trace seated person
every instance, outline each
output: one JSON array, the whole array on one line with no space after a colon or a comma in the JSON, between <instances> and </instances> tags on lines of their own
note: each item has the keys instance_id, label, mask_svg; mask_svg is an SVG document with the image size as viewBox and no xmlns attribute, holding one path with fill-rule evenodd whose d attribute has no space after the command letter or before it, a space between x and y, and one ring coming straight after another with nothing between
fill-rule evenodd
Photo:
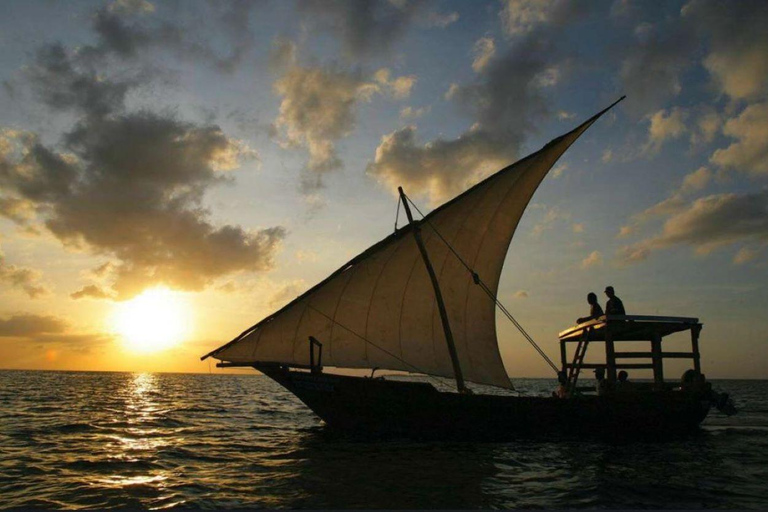
<instances>
[{"instance_id":1,"label":"seated person","mask_svg":"<svg viewBox=\"0 0 768 512\"><path fill-rule=\"evenodd\" d=\"M605 367L599 367L594 370L596 381L596 390L598 395L603 395L607 388L607 382L605 379Z\"/></svg>"},{"instance_id":2,"label":"seated person","mask_svg":"<svg viewBox=\"0 0 768 512\"><path fill-rule=\"evenodd\" d=\"M606 315L626 315L625 309L622 302L615 294L613 286L607 286L605 289L605 293L609 298L606 304L606 309L605 311Z\"/></svg>"},{"instance_id":3,"label":"seated person","mask_svg":"<svg viewBox=\"0 0 768 512\"><path fill-rule=\"evenodd\" d=\"M582 317L577 319L577 324L580 324L598 318L604 314L603 310L599 303L598 304L596 293L590 292L587 297L587 300L590 305L590 315L586 317Z\"/></svg>"},{"instance_id":4,"label":"seated person","mask_svg":"<svg viewBox=\"0 0 768 512\"><path fill-rule=\"evenodd\" d=\"M616 383L617 390L627 390L632 389L633 386L632 383L628 381L628 373L622 369L617 376L617 385Z\"/></svg>"}]
</instances>

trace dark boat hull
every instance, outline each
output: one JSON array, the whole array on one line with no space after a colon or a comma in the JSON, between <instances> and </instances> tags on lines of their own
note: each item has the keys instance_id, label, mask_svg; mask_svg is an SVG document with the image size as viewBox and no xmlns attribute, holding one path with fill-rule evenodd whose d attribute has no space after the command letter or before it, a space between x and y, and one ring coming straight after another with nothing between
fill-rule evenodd
<instances>
[{"instance_id":1,"label":"dark boat hull","mask_svg":"<svg viewBox=\"0 0 768 512\"><path fill-rule=\"evenodd\" d=\"M696 430L709 411L710 403L704 392L662 391L612 394L603 396L583 396L570 399L500 395L464 394L441 392L428 383L398 381L294 371L283 368L258 368L293 393L323 420L332 431L379 436L402 436L411 438L476 439L500 440L528 436L583 436L622 437L662 439L686 434Z\"/></svg>"}]
</instances>

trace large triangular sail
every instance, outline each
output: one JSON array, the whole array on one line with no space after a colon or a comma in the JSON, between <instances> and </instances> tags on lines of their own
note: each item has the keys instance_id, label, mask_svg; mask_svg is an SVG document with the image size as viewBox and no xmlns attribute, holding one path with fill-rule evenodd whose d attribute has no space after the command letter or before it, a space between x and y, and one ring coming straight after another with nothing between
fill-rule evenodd
<instances>
[{"instance_id":1,"label":"large triangular sail","mask_svg":"<svg viewBox=\"0 0 768 512\"><path fill-rule=\"evenodd\" d=\"M281 309L255 325L227 344L207 354L225 362L245 364L272 363L309 365L308 337L312 336L323 342L323 364L330 367L402 370L452 378L454 374L432 286L409 225L384 239L347 263L323 281ZM428 214L422 233L425 246L439 281L452 330L458 358L466 381L509 388L510 384L498 349L495 318L495 304L435 231L439 233L477 274L495 296L507 250L524 210L541 181L566 149L614 103L570 132L552 141L539 151L505 168Z\"/></svg>"}]
</instances>

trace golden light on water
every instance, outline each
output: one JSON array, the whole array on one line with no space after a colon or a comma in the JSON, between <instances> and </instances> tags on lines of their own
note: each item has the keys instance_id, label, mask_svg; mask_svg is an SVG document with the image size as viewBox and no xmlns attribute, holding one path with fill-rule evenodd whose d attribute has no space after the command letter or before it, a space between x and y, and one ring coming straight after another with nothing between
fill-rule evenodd
<instances>
[{"instance_id":1,"label":"golden light on water","mask_svg":"<svg viewBox=\"0 0 768 512\"><path fill-rule=\"evenodd\" d=\"M155 288L145 291L136 297L117 306L113 316L113 328L123 339L127 347L133 351L145 353L158 351L168 348L177 344L190 334L191 314L190 308L183 295L164 288Z\"/></svg>"}]
</instances>

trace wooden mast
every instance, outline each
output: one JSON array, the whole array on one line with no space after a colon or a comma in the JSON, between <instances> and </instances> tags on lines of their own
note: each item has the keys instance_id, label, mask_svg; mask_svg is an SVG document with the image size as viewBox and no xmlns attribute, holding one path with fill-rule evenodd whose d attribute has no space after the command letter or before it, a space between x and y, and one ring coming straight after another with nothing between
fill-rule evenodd
<instances>
[{"instance_id":1,"label":"wooden mast","mask_svg":"<svg viewBox=\"0 0 768 512\"><path fill-rule=\"evenodd\" d=\"M409 206L407 197L404 193L402 187L397 187L409 222L413 227L413 234L432 283L441 319L448 348L452 363L458 391L464 393L470 391L466 387L458 358L450 325L437 277L432 266L422 239L420 225L415 223Z\"/></svg>"}]
</instances>

